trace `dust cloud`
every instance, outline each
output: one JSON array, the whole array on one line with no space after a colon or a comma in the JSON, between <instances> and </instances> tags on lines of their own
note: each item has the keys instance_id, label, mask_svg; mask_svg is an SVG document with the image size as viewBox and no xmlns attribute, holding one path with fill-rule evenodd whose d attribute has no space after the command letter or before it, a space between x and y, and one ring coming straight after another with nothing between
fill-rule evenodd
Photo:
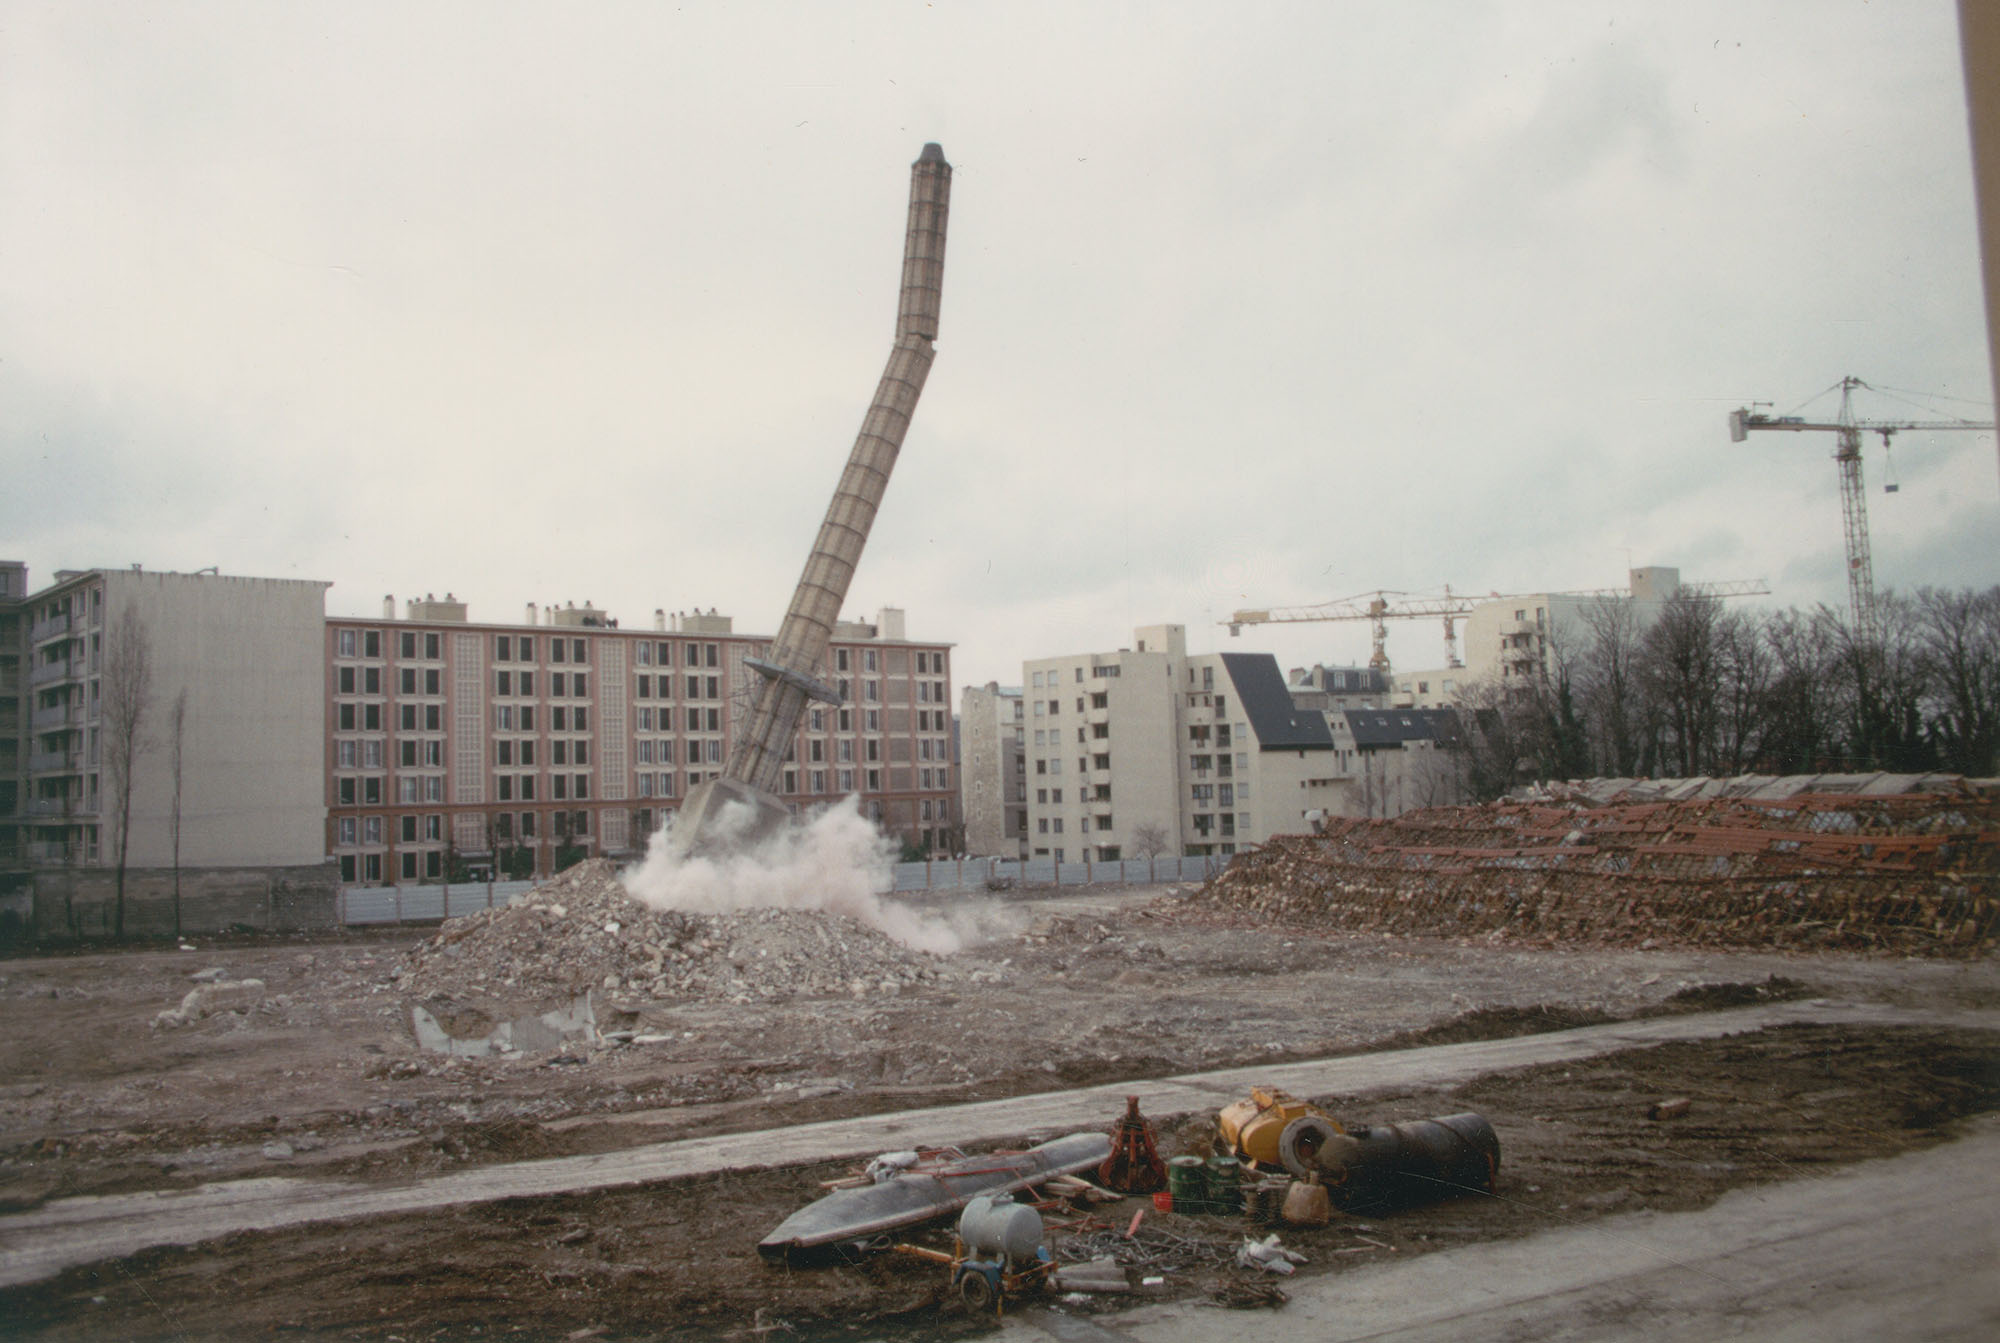
<instances>
[{"instance_id":1,"label":"dust cloud","mask_svg":"<svg viewBox=\"0 0 2000 1343\"><path fill-rule=\"evenodd\" d=\"M975 933L966 920L926 916L884 897L892 888L896 845L858 812L858 799L851 796L782 828L751 848L682 859L669 855L670 822L652 836L644 860L620 876L629 894L655 909L718 914L761 908L813 910L850 917L915 950L944 954L958 952Z\"/></svg>"}]
</instances>

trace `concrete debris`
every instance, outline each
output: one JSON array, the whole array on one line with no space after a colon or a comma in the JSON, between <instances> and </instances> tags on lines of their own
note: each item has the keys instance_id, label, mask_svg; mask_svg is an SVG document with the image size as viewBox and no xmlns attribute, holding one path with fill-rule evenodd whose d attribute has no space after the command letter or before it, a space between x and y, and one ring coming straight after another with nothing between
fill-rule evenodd
<instances>
[{"instance_id":1,"label":"concrete debris","mask_svg":"<svg viewBox=\"0 0 2000 1343\"><path fill-rule=\"evenodd\" d=\"M1271 1234L1260 1240L1244 1239L1237 1250L1235 1258L1238 1266L1283 1275L1293 1274L1296 1266L1307 1262L1305 1256L1282 1246L1278 1234Z\"/></svg>"},{"instance_id":2,"label":"concrete debris","mask_svg":"<svg viewBox=\"0 0 2000 1343\"><path fill-rule=\"evenodd\" d=\"M597 858L571 868L507 906L448 921L437 935L413 948L398 968L397 985L405 995L431 1006L480 1005L492 1019L533 1014L592 994L599 1005L629 1010L660 1002L738 1002L827 995L887 997L956 977L934 955L910 950L857 920L818 911L759 909L715 916L653 910L628 895L612 862Z\"/></svg>"},{"instance_id":3,"label":"concrete debris","mask_svg":"<svg viewBox=\"0 0 2000 1343\"><path fill-rule=\"evenodd\" d=\"M178 1008L159 1013L151 1024L156 1029L183 1026L223 1012L247 1012L261 1004L264 997L265 985L261 979L246 979L238 981L219 981L201 984L187 993Z\"/></svg>"},{"instance_id":4,"label":"concrete debris","mask_svg":"<svg viewBox=\"0 0 2000 1343\"><path fill-rule=\"evenodd\" d=\"M420 1047L430 1051L464 1057L476 1057L556 1050L571 1041L591 1042L595 1033L596 1021L590 996L586 995L567 1006L494 1024L481 1013L460 1011L443 1020L420 1004L411 1005L411 1027Z\"/></svg>"},{"instance_id":5,"label":"concrete debris","mask_svg":"<svg viewBox=\"0 0 2000 1343\"><path fill-rule=\"evenodd\" d=\"M1926 789L1889 793L1799 793L1786 797L1724 796L1597 803L1576 797L1424 809L1389 820L1340 818L1321 835L1279 837L1245 856L1181 902L1181 914L1196 921L1275 922L1327 930L1572 944L1770 948L1976 957L1992 947L2000 928L2000 789L1960 779L1948 790L1931 775Z\"/></svg>"}]
</instances>

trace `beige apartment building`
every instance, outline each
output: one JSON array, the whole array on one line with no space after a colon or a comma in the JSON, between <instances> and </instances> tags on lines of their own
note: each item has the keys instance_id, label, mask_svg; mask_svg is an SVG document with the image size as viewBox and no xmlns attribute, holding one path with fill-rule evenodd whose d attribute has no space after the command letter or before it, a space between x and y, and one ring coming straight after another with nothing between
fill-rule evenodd
<instances>
[{"instance_id":1,"label":"beige apartment building","mask_svg":"<svg viewBox=\"0 0 2000 1343\"><path fill-rule=\"evenodd\" d=\"M345 883L367 884L441 880L469 857L504 874L540 875L579 855L634 855L695 784L720 774L754 684L744 659L765 653L770 636L737 634L727 615L655 613L652 630L631 630L593 607L530 608L519 625L473 624L464 604L447 597L409 602L401 619L388 598L381 619L328 618L323 634L326 843ZM874 623L837 623L823 676L842 698L808 708L785 767L781 794L796 811L859 793L863 812L914 849L945 852L957 845L948 643L909 640L900 610L884 609Z\"/></svg>"},{"instance_id":2,"label":"beige apartment building","mask_svg":"<svg viewBox=\"0 0 2000 1343\"><path fill-rule=\"evenodd\" d=\"M1295 706L1275 659L1267 654L1187 654L1184 626L1160 625L1136 629L1132 648L1028 661L1023 668L1025 771L1029 856L1069 861L1144 857L1151 853L1230 854L1277 834L1302 831L1315 804L1308 781L1330 774L1333 738L1323 713Z\"/></svg>"},{"instance_id":3,"label":"beige apartment building","mask_svg":"<svg viewBox=\"0 0 2000 1343\"><path fill-rule=\"evenodd\" d=\"M1026 758L1025 701L1021 687L1004 687L990 681L981 687L967 686L961 693L959 714L961 735L960 802L967 854L984 857L1027 858L1025 835L1028 823L1025 780Z\"/></svg>"},{"instance_id":4,"label":"beige apartment building","mask_svg":"<svg viewBox=\"0 0 2000 1343\"><path fill-rule=\"evenodd\" d=\"M159 905L178 866L184 894L196 907L186 927L216 926L213 919L260 924L312 918L276 909L277 894L332 890L325 857L322 768L324 582L120 569L59 571L52 585L28 594L26 566L9 562L0 586L0 718L0 868L17 874L12 886L42 933L61 932L32 901L61 897L69 931L98 931L120 838L112 723L128 702L143 708L133 760L128 845L128 929L160 931ZM143 682L119 675L143 655Z\"/></svg>"}]
</instances>

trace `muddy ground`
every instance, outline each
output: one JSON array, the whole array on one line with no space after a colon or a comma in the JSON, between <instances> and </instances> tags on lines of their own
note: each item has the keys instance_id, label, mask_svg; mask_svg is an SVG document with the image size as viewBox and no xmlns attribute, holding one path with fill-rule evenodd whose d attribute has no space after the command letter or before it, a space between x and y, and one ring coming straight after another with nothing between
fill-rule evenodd
<instances>
[{"instance_id":1,"label":"muddy ground","mask_svg":"<svg viewBox=\"0 0 2000 1343\"><path fill-rule=\"evenodd\" d=\"M996 938L954 958L951 981L859 996L649 1007L641 1032L658 1042L505 1061L440 1059L415 1050L393 973L422 931L7 961L0 969L0 1205L15 1210L54 1198L287 1172L390 1182L465 1166L1214 1067L1563 1026L1778 994L1955 1007L2000 1006L2000 975L1992 961L1562 949L1184 926L1147 903L1153 891L1012 900L987 912ZM0 1317L16 1335L54 1338L271 1336L388 1338L528 1337L839 1336L851 1330L965 1331L976 1323L938 1306L937 1270L906 1259L811 1271L768 1268L753 1243L839 1169L819 1168L724 1176L623 1193L494 1204L437 1214L230 1238L189 1250L155 1250L0 1294ZM1329 1098L1357 1121L1481 1109L1503 1136L1501 1194L1289 1235L1319 1270L1637 1208L1696 1207L1728 1188L1939 1140L1956 1116L1994 1107L2000 1048L1990 1036L1937 1030L1874 1032L1814 1026L1484 1079L1444 1094ZM264 1005L169 1031L148 1024L206 968L266 981ZM1240 1220L1157 1218L1193 1241L1234 1244ZM1170 1276L1177 1292L1209 1292L1237 1274L1195 1263ZM1648 1120L1650 1102L1675 1094L1695 1101L1685 1119ZM1198 1139L1208 1117L1166 1126L1169 1148Z\"/></svg>"}]
</instances>

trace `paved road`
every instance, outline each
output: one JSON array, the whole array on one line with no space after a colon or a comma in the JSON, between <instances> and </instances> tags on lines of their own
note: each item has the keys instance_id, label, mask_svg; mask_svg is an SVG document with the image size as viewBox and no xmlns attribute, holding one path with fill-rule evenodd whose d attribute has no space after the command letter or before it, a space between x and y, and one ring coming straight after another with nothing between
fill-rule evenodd
<instances>
[{"instance_id":1,"label":"paved road","mask_svg":"<svg viewBox=\"0 0 2000 1343\"><path fill-rule=\"evenodd\" d=\"M178 1190L57 1200L30 1211L0 1217L0 1286L35 1281L71 1267L167 1244L184 1245L239 1231L422 1211L501 1199L592 1191L723 1171L805 1164L926 1145L976 1145L1020 1136L1102 1128L1123 1111L1123 1096L1136 1093L1147 1113L1159 1120L1221 1108L1256 1084L1274 1085L1304 1096L1357 1096L1392 1087L1449 1085L1491 1073L1675 1040L1710 1038L1796 1021L1867 1024L1951 1024L2000 1029L2000 1012L1943 1013L1813 1000L1593 1027L1524 1037L1213 1072L648 1145L607 1153L488 1166L394 1187L292 1177L243 1179Z\"/></svg>"},{"instance_id":2,"label":"paved road","mask_svg":"<svg viewBox=\"0 0 2000 1343\"><path fill-rule=\"evenodd\" d=\"M1016 1343L1196 1343L1235 1333L1377 1343L1458 1343L1462 1340L1708 1340L1735 1338L1823 1343L2000 1338L2000 1115L1974 1120L1967 1137L1935 1148L1782 1184L1732 1192L1704 1211L1621 1215L1528 1238L1437 1252L1411 1260L1288 1283L1293 1300L1279 1312L1252 1318L1188 1304L1157 1305L1094 1321L1037 1308L1011 1318L1004 1336Z\"/></svg>"}]
</instances>

